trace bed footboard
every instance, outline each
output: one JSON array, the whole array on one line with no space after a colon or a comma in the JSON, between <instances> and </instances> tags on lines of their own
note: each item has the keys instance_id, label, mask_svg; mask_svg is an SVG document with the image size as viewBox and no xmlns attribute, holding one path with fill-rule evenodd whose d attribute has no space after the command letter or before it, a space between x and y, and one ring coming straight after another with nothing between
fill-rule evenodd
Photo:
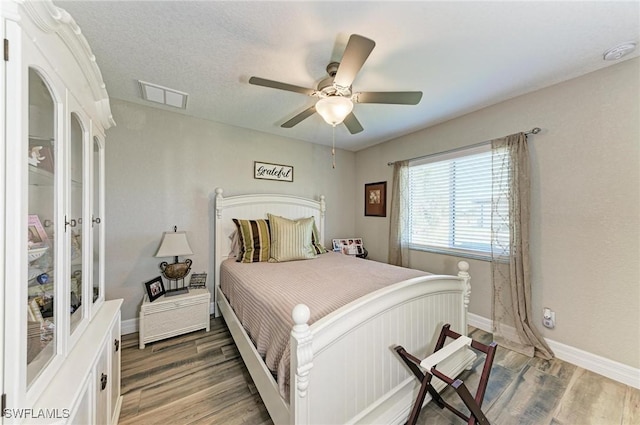
<instances>
[{"instance_id":1,"label":"bed footboard","mask_svg":"<svg viewBox=\"0 0 640 425\"><path fill-rule=\"evenodd\" d=\"M458 276L430 276L413 279L373 293L308 326L309 310L305 305L297 305L292 314L295 323L291 338L291 365L290 424L403 423L407 418L418 388L417 381L400 360L392 348L396 345L403 345L408 351L424 357L432 352L442 325L450 323L452 329L463 334L467 334L467 309L470 292L468 263L460 261ZM465 350L456 357L451 357L438 368L451 376L456 376L474 362L475 354L469 350Z\"/></svg>"}]
</instances>

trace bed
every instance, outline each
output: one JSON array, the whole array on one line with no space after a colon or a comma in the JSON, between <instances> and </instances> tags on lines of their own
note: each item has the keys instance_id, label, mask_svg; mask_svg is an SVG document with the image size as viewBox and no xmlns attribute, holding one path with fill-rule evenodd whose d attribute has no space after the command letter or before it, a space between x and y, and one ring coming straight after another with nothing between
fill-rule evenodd
<instances>
[{"instance_id":1,"label":"bed","mask_svg":"<svg viewBox=\"0 0 640 425\"><path fill-rule=\"evenodd\" d=\"M460 261L458 276L429 275L422 272L406 275L402 281L376 289L319 318L303 303L293 306L290 316L291 330L287 349L288 383L284 394L281 374L267 366L265 355L253 342L257 339L240 320L229 299L221 289L221 273L224 261L229 266L232 241L230 237L236 228L233 219L265 219L268 213L293 219L313 216L319 242L324 245L325 200L322 196L317 200L287 195L252 194L224 197L222 188L217 188L213 201L216 314L222 314L274 424L291 424L403 423L407 418L418 388L417 381L392 350L395 345L403 345L409 352L425 356L431 352L443 323L449 323L455 331L466 333L468 304L470 293L470 279L467 262ZM472 365L476 355L465 348L438 367L450 376L455 376ZM348 259L373 267L379 264L363 259ZM303 261L310 266L323 263L314 259ZM320 254L324 261L329 261L329 257L343 254ZM287 263L278 263L271 266L283 266ZM238 263L238 267L252 266Z\"/></svg>"}]
</instances>

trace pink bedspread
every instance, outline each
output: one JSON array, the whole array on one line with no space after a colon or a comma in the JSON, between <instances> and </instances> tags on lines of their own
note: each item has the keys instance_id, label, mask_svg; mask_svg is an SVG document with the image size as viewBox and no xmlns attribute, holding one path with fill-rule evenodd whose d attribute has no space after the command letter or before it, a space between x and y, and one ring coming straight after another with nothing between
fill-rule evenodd
<instances>
[{"instance_id":1,"label":"pink bedspread","mask_svg":"<svg viewBox=\"0 0 640 425\"><path fill-rule=\"evenodd\" d=\"M289 392L290 334L293 324L291 313L295 305L302 303L310 307L311 315L309 324L364 295L386 286L429 273L356 258L346 255L329 252L314 259L281 263L237 263L234 258L224 261L221 267L221 289L268 367L276 377L281 394L287 401Z\"/></svg>"}]
</instances>

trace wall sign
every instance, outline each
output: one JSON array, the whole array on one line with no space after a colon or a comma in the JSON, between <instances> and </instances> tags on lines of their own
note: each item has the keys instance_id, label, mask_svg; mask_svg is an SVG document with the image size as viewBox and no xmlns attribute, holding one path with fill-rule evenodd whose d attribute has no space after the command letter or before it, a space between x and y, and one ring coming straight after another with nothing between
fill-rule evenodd
<instances>
[{"instance_id":1,"label":"wall sign","mask_svg":"<svg viewBox=\"0 0 640 425\"><path fill-rule=\"evenodd\" d=\"M293 166L291 166L254 161L254 178L289 182L293 182Z\"/></svg>"}]
</instances>

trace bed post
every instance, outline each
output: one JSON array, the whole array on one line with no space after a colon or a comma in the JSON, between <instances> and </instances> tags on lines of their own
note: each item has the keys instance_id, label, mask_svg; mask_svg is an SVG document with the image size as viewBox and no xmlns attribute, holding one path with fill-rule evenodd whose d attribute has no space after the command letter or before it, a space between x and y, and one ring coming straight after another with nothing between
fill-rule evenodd
<instances>
[{"instance_id":1,"label":"bed post","mask_svg":"<svg viewBox=\"0 0 640 425\"><path fill-rule=\"evenodd\" d=\"M313 365L312 335L309 328L308 321L310 317L310 310L305 304L297 304L292 311L292 316L294 324L291 334L291 361L290 365L291 371L290 375L291 379L290 392L291 424L305 424L309 422L309 399L307 396L307 389L309 385L309 373Z\"/></svg>"},{"instance_id":2,"label":"bed post","mask_svg":"<svg viewBox=\"0 0 640 425\"><path fill-rule=\"evenodd\" d=\"M458 270L459 270L457 275L461 280L464 286L462 297L463 306L461 319L462 329L459 330L459 333L463 335L468 335L468 304L469 306L471 292L470 275L468 272L469 268L468 262L464 261L458 261ZM470 370L471 368L471 364L465 369Z\"/></svg>"},{"instance_id":3,"label":"bed post","mask_svg":"<svg viewBox=\"0 0 640 425\"><path fill-rule=\"evenodd\" d=\"M463 295L464 299L465 315L466 316L467 311L470 299L471 290L470 279L470 274L468 273L469 267L468 262L464 261L460 261L458 264L459 273L458 271L458 277L460 277L463 282L465 286L465 291ZM464 322L466 325L466 320Z\"/></svg>"},{"instance_id":4,"label":"bed post","mask_svg":"<svg viewBox=\"0 0 640 425\"><path fill-rule=\"evenodd\" d=\"M216 203L215 201L216 214L218 220L222 218L222 211L223 189L221 188L216 188L215 191L216 195L215 196Z\"/></svg>"},{"instance_id":5,"label":"bed post","mask_svg":"<svg viewBox=\"0 0 640 425\"><path fill-rule=\"evenodd\" d=\"M325 230L324 225L325 227L325 213L326 209L325 196L321 195L319 200L320 206L319 228L320 240L320 244L324 246L325 244L325 240L324 236Z\"/></svg>"}]
</instances>

